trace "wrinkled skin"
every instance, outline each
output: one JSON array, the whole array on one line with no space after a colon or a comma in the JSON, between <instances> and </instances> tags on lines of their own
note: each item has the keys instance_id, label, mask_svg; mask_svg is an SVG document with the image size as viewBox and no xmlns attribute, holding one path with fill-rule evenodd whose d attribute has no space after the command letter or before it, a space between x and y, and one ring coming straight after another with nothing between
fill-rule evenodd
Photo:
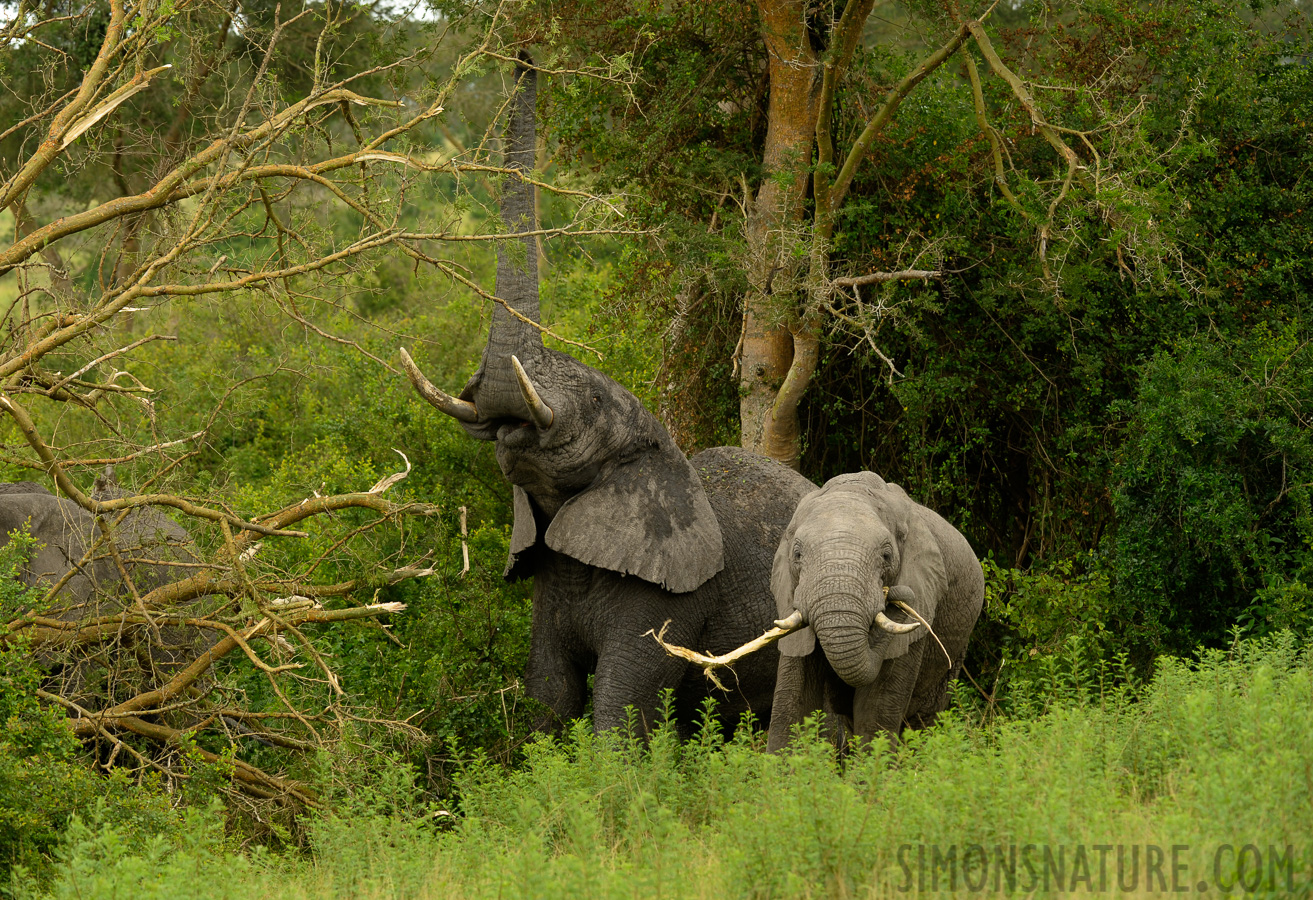
<instances>
[{"instance_id":1,"label":"wrinkled skin","mask_svg":"<svg viewBox=\"0 0 1313 900\"><path fill-rule=\"evenodd\" d=\"M980 563L964 537L936 513L912 501L902 489L868 472L836 477L799 504L778 546L772 569L772 586L780 619L798 611L807 627L782 639L769 743L771 750L788 746L791 728L813 712L824 711L831 739L840 744L851 734L867 740L882 732L895 740L905 726L926 727L946 705L946 683L960 672L969 637L983 605L984 581ZM897 628L917 620L886 600L885 587L896 598L902 596L932 627L944 646L943 650L922 626L902 635L889 632L876 621L881 613Z\"/></svg>"},{"instance_id":2,"label":"wrinkled skin","mask_svg":"<svg viewBox=\"0 0 1313 900\"><path fill-rule=\"evenodd\" d=\"M775 614L769 587L770 562L781 533L799 498L816 487L785 466L736 448L717 448L687 460L662 424L630 392L604 374L542 344L539 322L535 243L524 237L517 249L508 241L498 248L497 293L519 316L496 304L481 365L457 399L446 396L412 367L407 370L420 393L440 410L457 418L472 437L495 442L498 464L513 488L515 516L507 578L534 577L532 634L526 691L552 710L538 725L546 729L585 712L588 676L593 674L593 722L599 731L625 724L627 707L633 707L642 733L654 723L661 690L672 688L679 725L687 732L703 700L715 693L701 672L666 654L647 632L670 620L666 641L721 654L769 629ZM718 696L722 720L731 726L749 709L763 722L769 715L777 665L773 649L742 662L729 693ZM505 165L528 170L533 166L533 80L520 69L520 91L512 102ZM511 177L503 188L502 219L512 231L533 228L532 191ZM531 398L517 379L513 358L519 361L544 407L536 416Z\"/></svg>"},{"instance_id":3,"label":"wrinkled skin","mask_svg":"<svg viewBox=\"0 0 1313 900\"><path fill-rule=\"evenodd\" d=\"M12 531L27 528L40 544L19 577L28 585L48 587L58 582L68 570L78 567L44 614L66 620L83 619L115 613L134 601L113 559L103 545L86 565L78 565L102 531L94 516L71 501L53 496L46 488L31 481L0 485L0 545L6 544ZM164 564L169 561L196 561L189 548L192 541L187 531L159 511L148 507L132 510L113 530L118 553L139 595L187 576L193 570ZM141 647L137 655L144 675L155 681L189 661L214 637L179 628L126 629L122 641L140 640ZM62 695L80 696L92 676L93 663L64 664L58 673ZM103 502L125 496L110 472L97 479L92 498ZM104 517L111 528L118 513Z\"/></svg>"}]
</instances>

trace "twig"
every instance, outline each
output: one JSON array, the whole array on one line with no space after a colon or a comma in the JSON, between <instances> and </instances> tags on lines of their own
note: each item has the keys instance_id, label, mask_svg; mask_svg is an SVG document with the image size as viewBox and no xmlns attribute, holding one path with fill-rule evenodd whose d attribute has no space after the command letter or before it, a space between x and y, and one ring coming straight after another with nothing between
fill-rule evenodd
<instances>
[{"instance_id":1,"label":"twig","mask_svg":"<svg viewBox=\"0 0 1313 900\"><path fill-rule=\"evenodd\" d=\"M944 273L937 270L903 270L891 272L873 272L865 275L840 277L832 280L831 285L835 287L846 286L856 286L907 279L931 279L942 278Z\"/></svg>"},{"instance_id":2,"label":"twig","mask_svg":"<svg viewBox=\"0 0 1313 900\"><path fill-rule=\"evenodd\" d=\"M459 576L462 577L470 570L469 554L467 542L467 506L459 506L460 516L461 540L463 566Z\"/></svg>"},{"instance_id":3,"label":"twig","mask_svg":"<svg viewBox=\"0 0 1313 900\"><path fill-rule=\"evenodd\" d=\"M915 609L905 602L898 600L892 600L891 603L900 608L916 619L920 624L924 626L942 650L951 668L953 662L951 656L946 649L931 626Z\"/></svg>"}]
</instances>

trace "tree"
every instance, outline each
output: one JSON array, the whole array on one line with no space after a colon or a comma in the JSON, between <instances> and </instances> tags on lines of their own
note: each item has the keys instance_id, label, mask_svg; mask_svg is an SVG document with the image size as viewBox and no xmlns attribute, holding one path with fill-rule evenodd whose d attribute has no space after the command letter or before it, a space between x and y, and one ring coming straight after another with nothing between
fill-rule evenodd
<instances>
[{"instance_id":1,"label":"tree","mask_svg":"<svg viewBox=\"0 0 1313 900\"><path fill-rule=\"evenodd\" d=\"M1230 86L1299 57L1308 29L1295 6L1275 4L1255 18L1222 4L1101 2L909 6L910 17L894 4L721 3L714 11L620 3L554 4L555 27L543 36L563 58L623 59L637 77L625 91L564 76L551 84L549 112L563 164L576 159L604 184L632 190L631 210L662 233L632 267L628 289L659 309L667 323L663 412L687 444L740 439L819 478L865 466L895 478L962 523L977 544L1019 560L1092 545L1110 525L1107 487L1118 442L1108 405L1134 391L1136 366L1162 342L1200 327L1218 276L1208 276L1184 177L1218 139L1208 105L1245 102ZM1293 95L1278 102L1300 121Z\"/></svg>"},{"instance_id":2,"label":"tree","mask_svg":"<svg viewBox=\"0 0 1313 900\"><path fill-rule=\"evenodd\" d=\"M0 409L6 422L0 458L9 477L43 477L65 499L68 520L89 523L68 568L0 611L0 647L29 654L59 676L38 689L43 701L68 711L73 733L106 748L108 762L185 778L189 755L226 765L218 750L244 733L289 752L323 747L368 714L353 707L313 625L400 614L403 603L376 601L379 590L432 572L425 520L438 506L384 497L411 469L342 492L289 498L244 492L242 484L201 486L235 395L283 368L276 358L251 379L215 372L196 390L213 401L184 415L187 397L168 399L171 376L142 355L175 337L162 332L203 305L262 304L306 335L345 346L404 383L404 376L359 341L334 332L331 319L356 315L351 295L382 291L367 276L394 252L480 298L490 298L458 255L462 246L491 246L505 230L467 185L524 176L489 153L490 134L457 154L433 154L445 105L501 56L505 17L496 8L422 27L424 39L406 39L415 22L391 18L379 7L313 4L286 14L280 5L216 6L198 0L161 4L102 3L16 7L0 35L6 84L23 85L6 97L12 125L0 137L0 207L12 214L12 239L0 246L0 286L6 301L0 334ZM250 795L315 803L314 791L284 776L235 758L231 786ZM195 547L180 557L129 539L131 517L148 508L161 511L160 531L184 523ZM108 566L115 573L90 600L72 600L66 588L77 572ZM188 658L158 665L164 629L201 635ZM580 203L576 219L546 235L597 231L608 205ZM243 665L265 682L263 707L234 684ZM91 489L87 480L110 464L129 490ZM172 572L147 584L144 570Z\"/></svg>"}]
</instances>

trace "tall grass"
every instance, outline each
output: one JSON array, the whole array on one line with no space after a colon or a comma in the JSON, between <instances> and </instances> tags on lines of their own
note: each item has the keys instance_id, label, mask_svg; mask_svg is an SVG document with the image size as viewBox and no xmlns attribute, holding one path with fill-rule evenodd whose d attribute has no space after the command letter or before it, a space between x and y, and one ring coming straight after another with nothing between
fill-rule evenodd
<instances>
[{"instance_id":1,"label":"tall grass","mask_svg":"<svg viewBox=\"0 0 1313 900\"><path fill-rule=\"evenodd\" d=\"M973 711L958 711L892 750L882 740L839 759L813 727L789 754L765 754L758 736L745 729L727 743L712 726L684 745L663 728L646 745L623 732L596 737L583 722L561 737L532 743L522 765L511 771L475 757L461 772L459 806L450 811L414 805L404 770L388 767L376 793L339 806L313 823L310 857L239 852L225 845L215 814L195 813L187 842L131 853L121 850L112 825L76 823L68 834L53 897L310 897L677 897L681 898L890 897L925 891L972 893L1009 889L1008 854L1018 854L1012 890L1025 895L1071 892L1139 896L1208 886L1278 896L1310 891L1313 854L1313 654L1284 635L1185 660L1163 659L1148 685L1037 697L1032 712L980 721Z\"/></svg>"}]
</instances>

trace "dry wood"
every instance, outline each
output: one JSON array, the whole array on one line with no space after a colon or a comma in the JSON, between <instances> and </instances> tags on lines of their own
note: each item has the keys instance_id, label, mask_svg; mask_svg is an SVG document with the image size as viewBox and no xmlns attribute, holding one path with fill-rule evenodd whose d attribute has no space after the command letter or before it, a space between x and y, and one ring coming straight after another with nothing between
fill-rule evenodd
<instances>
[{"instance_id":1,"label":"dry wood","mask_svg":"<svg viewBox=\"0 0 1313 900\"><path fill-rule=\"evenodd\" d=\"M801 623L794 625L782 625L778 624L747 643L725 654L715 655L703 653L667 643L663 638L672 620L666 620L659 632L649 629L644 635L652 635L654 639L669 655L684 659L702 667L704 674L719 690L726 691L727 689L714 672L717 668L728 667L738 660L770 645L787 635L805 626Z\"/></svg>"}]
</instances>

